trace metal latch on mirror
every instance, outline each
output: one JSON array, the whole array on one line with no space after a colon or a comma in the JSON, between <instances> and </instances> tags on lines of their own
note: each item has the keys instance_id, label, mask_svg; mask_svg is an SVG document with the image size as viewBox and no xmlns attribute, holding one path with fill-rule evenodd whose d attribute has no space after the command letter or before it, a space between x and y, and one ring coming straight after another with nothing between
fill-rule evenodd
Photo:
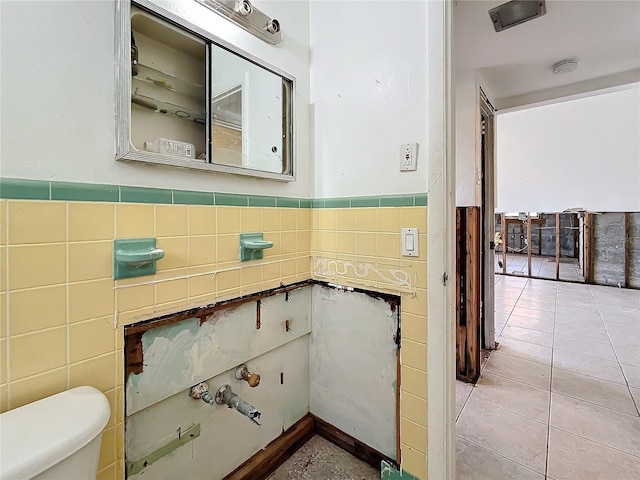
<instances>
[{"instance_id":1,"label":"metal latch on mirror","mask_svg":"<svg viewBox=\"0 0 640 480\"><path fill-rule=\"evenodd\" d=\"M231 21L255 36L268 43L275 45L281 43L281 34L279 20L271 18L251 4L250 0L196 0L196 1Z\"/></svg>"}]
</instances>

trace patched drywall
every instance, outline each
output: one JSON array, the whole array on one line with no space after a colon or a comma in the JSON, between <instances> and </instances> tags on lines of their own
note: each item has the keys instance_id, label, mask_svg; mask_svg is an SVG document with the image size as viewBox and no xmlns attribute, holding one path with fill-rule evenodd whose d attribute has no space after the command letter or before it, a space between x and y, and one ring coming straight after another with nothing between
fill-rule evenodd
<instances>
[{"instance_id":1,"label":"patched drywall","mask_svg":"<svg viewBox=\"0 0 640 480\"><path fill-rule=\"evenodd\" d=\"M200 435L196 438L147 466L142 472L129 478L150 478L160 480L191 479L220 480L278 436L306 414L309 408L308 367L308 336L303 336L255 358L245 351L245 358L250 369L261 374L260 385L251 389L248 384L235 378L235 367L211 378L198 379L207 381L213 394L220 386L227 384L243 399L261 412L260 427L236 411L220 405L211 406L202 401L191 399L187 388L126 418L126 460L130 462L142 459L171 441L194 425L200 425ZM234 323L232 318L227 323Z\"/></svg>"},{"instance_id":2,"label":"patched drywall","mask_svg":"<svg viewBox=\"0 0 640 480\"><path fill-rule=\"evenodd\" d=\"M197 318L190 319L171 325L159 327L149 330L142 335L143 360L144 364L142 373L128 375L126 392L127 412L130 415L164 399L207 378L211 378L252 358L261 355L310 332L311 326L311 289L303 288L287 293L248 302L237 307L222 310L207 317L204 322ZM260 329L257 328L257 315L258 301L260 310Z\"/></svg>"},{"instance_id":3,"label":"patched drywall","mask_svg":"<svg viewBox=\"0 0 640 480\"><path fill-rule=\"evenodd\" d=\"M141 364L131 362L131 369L143 369L138 373L130 373L126 386L126 461L130 478L152 478L156 479L199 478L222 479L310 411L320 418L390 458L396 459L397 438L398 304L397 297L381 297L318 285L310 285L222 310L203 318L190 318L146 330L138 341L132 337L140 334L132 330L127 340L127 352L133 346L141 346ZM212 395L227 383L238 396L261 412L259 427L237 411L190 398L190 387L205 380ZM243 363L261 376L260 384L253 389L244 381L235 379L236 367Z\"/></svg>"},{"instance_id":4,"label":"patched drywall","mask_svg":"<svg viewBox=\"0 0 640 480\"><path fill-rule=\"evenodd\" d=\"M310 341L310 409L313 414L380 452L392 459L396 459L396 423L397 361L398 348L396 344L398 321L398 310L380 298L375 298L363 293L356 293L315 285L313 289L312 326Z\"/></svg>"}]
</instances>

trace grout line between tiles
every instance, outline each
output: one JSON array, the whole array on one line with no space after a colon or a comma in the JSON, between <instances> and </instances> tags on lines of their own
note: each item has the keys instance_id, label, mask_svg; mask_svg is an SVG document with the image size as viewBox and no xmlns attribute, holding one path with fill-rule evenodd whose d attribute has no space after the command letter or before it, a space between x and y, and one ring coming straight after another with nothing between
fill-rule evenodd
<instances>
[{"instance_id":1,"label":"grout line between tiles","mask_svg":"<svg viewBox=\"0 0 640 480\"><path fill-rule=\"evenodd\" d=\"M575 436L586 440L610 449L615 450L625 455L631 456L635 458L640 458L640 455L633 454L615 447L606 444L585 436L554 426L551 426L556 430L561 431L567 434Z\"/></svg>"},{"instance_id":2,"label":"grout line between tiles","mask_svg":"<svg viewBox=\"0 0 640 480\"><path fill-rule=\"evenodd\" d=\"M474 401L480 402L486 405L500 410L505 412L536 423L542 425L548 426L548 422L546 423L523 415L512 411L481 399L474 397ZM505 378L507 377L502 377Z\"/></svg>"},{"instance_id":3,"label":"grout line between tiles","mask_svg":"<svg viewBox=\"0 0 640 480\"><path fill-rule=\"evenodd\" d=\"M556 287L554 297L554 310L552 339L551 354L551 367L549 385L549 399L547 421L547 441L546 446L545 465L545 469L544 473L546 478L548 476L549 464L549 455L550 433L550 420L552 401L553 370L554 355L555 347L555 311L557 311L557 284Z\"/></svg>"},{"instance_id":4,"label":"grout line between tiles","mask_svg":"<svg viewBox=\"0 0 640 480\"><path fill-rule=\"evenodd\" d=\"M66 387L69 388L71 384L70 363L70 330L69 313L70 309L69 294L69 265L70 261L69 254L69 203L66 201L65 208L65 238L66 242L65 251L65 299L66 313L65 317L66 333Z\"/></svg>"},{"instance_id":5,"label":"grout line between tiles","mask_svg":"<svg viewBox=\"0 0 640 480\"><path fill-rule=\"evenodd\" d=\"M481 445L460 435L457 434L456 437L463 440L468 443L480 448L517 465L537 474L544 475L544 473L533 469L530 467L516 461L508 457L503 454L490 449L483 445Z\"/></svg>"},{"instance_id":6,"label":"grout line between tiles","mask_svg":"<svg viewBox=\"0 0 640 480\"><path fill-rule=\"evenodd\" d=\"M602 313L599 306L597 301L593 293L591 286L589 286L589 291L593 299L596 304L596 308L600 317L600 319L603 325L608 338L619 368L621 372L629 394L636 408L638 414L640 417L640 409L637 404L634 396L631 391L631 387L628 380L625 372L621 365L621 363L606 325L603 318Z\"/></svg>"}]
</instances>

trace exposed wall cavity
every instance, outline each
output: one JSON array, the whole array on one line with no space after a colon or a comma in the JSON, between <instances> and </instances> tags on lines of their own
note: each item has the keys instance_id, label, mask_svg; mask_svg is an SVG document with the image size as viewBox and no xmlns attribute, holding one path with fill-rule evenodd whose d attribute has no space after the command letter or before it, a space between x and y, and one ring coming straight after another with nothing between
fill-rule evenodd
<instances>
[{"instance_id":1,"label":"exposed wall cavity","mask_svg":"<svg viewBox=\"0 0 640 480\"><path fill-rule=\"evenodd\" d=\"M311 326L310 321L311 289L298 289L293 292L252 301L211 314L203 322L196 317L174 324L154 328L142 334L143 372L136 374L130 374L127 380L126 401L127 413L132 414L187 388L205 379L214 377L245 362L249 359L261 355L310 332Z\"/></svg>"},{"instance_id":2,"label":"exposed wall cavity","mask_svg":"<svg viewBox=\"0 0 640 480\"><path fill-rule=\"evenodd\" d=\"M125 451L128 478L174 479L179 478L204 478L218 480L228 475L310 412L388 458L396 459L398 370L397 345L399 341L398 317L399 299L395 297L305 284L236 301L231 304L143 324L128 327L126 342L127 358ZM190 387L205 381L212 396L221 386L228 385L238 396L261 412L260 427L234 409L190 397ZM261 378L257 385L236 376L237 367L243 364Z\"/></svg>"},{"instance_id":3,"label":"exposed wall cavity","mask_svg":"<svg viewBox=\"0 0 640 480\"><path fill-rule=\"evenodd\" d=\"M398 310L395 305L362 293L355 293L317 285L313 287L312 327L310 349L310 402L311 413L340 429L392 459L396 459L396 430L397 368L397 344Z\"/></svg>"},{"instance_id":4,"label":"exposed wall cavity","mask_svg":"<svg viewBox=\"0 0 640 480\"><path fill-rule=\"evenodd\" d=\"M597 284L626 287L640 288L640 212L629 212L627 213L606 213L594 215L593 236L593 282Z\"/></svg>"}]
</instances>

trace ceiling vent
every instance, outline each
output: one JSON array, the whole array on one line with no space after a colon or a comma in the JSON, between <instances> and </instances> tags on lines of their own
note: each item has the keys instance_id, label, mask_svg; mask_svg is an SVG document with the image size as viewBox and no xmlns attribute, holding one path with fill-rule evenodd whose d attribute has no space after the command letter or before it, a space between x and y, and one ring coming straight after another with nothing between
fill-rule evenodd
<instances>
[{"instance_id":1,"label":"ceiling vent","mask_svg":"<svg viewBox=\"0 0 640 480\"><path fill-rule=\"evenodd\" d=\"M494 28L498 32L523 23L541 16L546 13L545 0L513 0L509 2L489 10L489 14L492 20Z\"/></svg>"}]
</instances>

